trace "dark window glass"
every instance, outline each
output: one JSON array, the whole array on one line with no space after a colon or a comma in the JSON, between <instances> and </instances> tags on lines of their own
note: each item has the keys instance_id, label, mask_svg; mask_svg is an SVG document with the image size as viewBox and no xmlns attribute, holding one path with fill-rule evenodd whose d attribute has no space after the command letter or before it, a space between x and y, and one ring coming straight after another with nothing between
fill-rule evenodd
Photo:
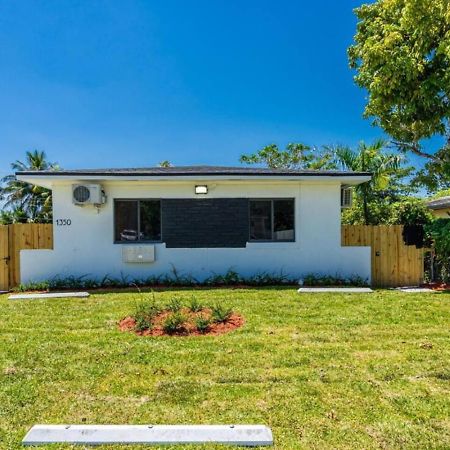
<instances>
[{"instance_id":1,"label":"dark window glass","mask_svg":"<svg viewBox=\"0 0 450 450\"><path fill-rule=\"evenodd\" d=\"M271 200L263 200L261 201L250 201L250 240L272 240L272 235Z\"/></svg>"},{"instance_id":2,"label":"dark window glass","mask_svg":"<svg viewBox=\"0 0 450 450\"><path fill-rule=\"evenodd\" d=\"M115 241L134 241L138 240L138 201L115 201Z\"/></svg>"},{"instance_id":3,"label":"dark window glass","mask_svg":"<svg viewBox=\"0 0 450 450\"><path fill-rule=\"evenodd\" d=\"M258 241L293 241L295 236L294 213L294 199L281 199L279 200L250 200L250 212L249 216L250 222L250 240Z\"/></svg>"},{"instance_id":4,"label":"dark window glass","mask_svg":"<svg viewBox=\"0 0 450 450\"><path fill-rule=\"evenodd\" d=\"M274 216L274 222L273 220L274 228L274 240L294 240L294 200L273 200Z\"/></svg>"},{"instance_id":5,"label":"dark window glass","mask_svg":"<svg viewBox=\"0 0 450 450\"><path fill-rule=\"evenodd\" d=\"M140 232L143 240L157 241L161 240L161 219L160 202L153 200L146 201L140 201Z\"/></svg>"},{"instance_id":6,"label":"dark window glass","mask_svg":"<svg viewBox=\"0 0 450 450\"><path fill-rule=\"evenodd\" d=\"M115 200L115 242L122 242L157 241L161 240L160 209L160 202L156 200Z\"/></svg>"}]
</instances>

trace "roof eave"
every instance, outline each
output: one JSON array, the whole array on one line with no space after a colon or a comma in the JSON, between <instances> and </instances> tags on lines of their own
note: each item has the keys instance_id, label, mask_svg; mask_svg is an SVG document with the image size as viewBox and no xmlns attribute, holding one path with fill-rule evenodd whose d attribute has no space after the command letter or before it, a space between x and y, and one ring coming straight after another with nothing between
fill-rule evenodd
<instances>
[{"instance_id":1,"label":"roof eave","mask_svg":"<svg viewBox=\"0 0 450 450\"><path fill-rule=\"evenodd\" d=\"M450 203L446 204L436 205L427 205L428 209L433 210L445 210L450 209Z\"/></svg>"},{"instance_id":2,"label":"roof eave","mask_svg":"<svg viewBox=\"0 0 450 450\"><path fill-rule=\"evenodd\" d=\"M151 181L155 182L212 181L276 181L287 182L310 181L323 181L323 182L339 180L342 184L355 185L370 181L371 175L351 174L311 174L289 175L264 175L260 174L252 175L206 175L202 174L190 175L117 175L97 174L99 175L75 174L54 174L50 175L46 174L29 174L25 173L16 173L17 179L28 183L45 187L51 188L55 183L71 181L76 182L93 181L97 182L116 181Z\"/></svg>"}]
</instances>

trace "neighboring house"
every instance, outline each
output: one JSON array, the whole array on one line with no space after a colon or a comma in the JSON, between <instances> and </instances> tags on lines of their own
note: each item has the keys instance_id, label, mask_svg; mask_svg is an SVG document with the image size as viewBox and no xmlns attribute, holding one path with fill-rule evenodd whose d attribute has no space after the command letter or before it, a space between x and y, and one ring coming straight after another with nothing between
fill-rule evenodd
<instances>
[{"instance_id":1,"label":"neighboring house","mask_svg":"<svg viewBox=\"0 0 450 450\"><path fill-rule=\"evenodd\" d=\"M431 211L434 216L440 218L450 218L450 196L446 196L434 200L428 201L426 204Z\"/></svg>"},{"instance_id":2,"label":"neighboring house","mask_svg":"<svg viewBox=\"0 0 450 450\"><path fill-rule=\"evenodd\" d=\"M16 173L18 180L53 189L54 250L21 250L21 281L25 282L69 276L103 277L107 275L116 277L127 276L137 278L168 274L175 268L179 274L190 275L201 280L213 274L222 274L231 268L245 277L259 273L282 274L298 278L307 273L327 274L345 276L358 275L370 281L370 247L341 247L341 187L360 184L370 179L370 174L338 171L278 170L258 168L193 166L143 169L68 170L45 172L20 172Z\"/></svg>"}]
</instances>

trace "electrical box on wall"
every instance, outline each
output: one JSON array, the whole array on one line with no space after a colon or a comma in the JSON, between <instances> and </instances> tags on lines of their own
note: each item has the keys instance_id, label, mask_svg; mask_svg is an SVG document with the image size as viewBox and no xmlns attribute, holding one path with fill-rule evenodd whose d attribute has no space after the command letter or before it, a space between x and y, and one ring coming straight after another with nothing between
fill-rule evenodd
<instances>
[{"instance_id":1,"label":"electrical box on wall","mask_svg":"<svg viewBox=\"0 0 450 450\"><path fill-rule=\"evenodd\" d=\"M128 263L151 263L155 261L155 245L138 245L124 245L122 248L122 258L123 262Z\"/></svg>"}]
</instances>

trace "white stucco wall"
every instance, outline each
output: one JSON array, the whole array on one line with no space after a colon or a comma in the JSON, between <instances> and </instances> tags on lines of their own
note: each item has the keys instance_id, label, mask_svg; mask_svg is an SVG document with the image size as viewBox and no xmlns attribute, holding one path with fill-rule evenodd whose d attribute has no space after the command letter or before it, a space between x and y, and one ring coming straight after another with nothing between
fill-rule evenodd
<instances>
[{"instance_id":1,"label":"white stucco wall","mask_svg":"<svg viewBox=\"0 0 450 450\"><path fill-rule=\"evenodd\" d=\"M208 182L210 198L242 197L247 198L267 198L286 197L295 198L295 242L273 243L247 243L246 248L206 248L202 249L166 248L164 243L155 244L156 262L143 264L122 262L122 246L131 244L113 244L113 198L196 198L193 186L199 182L189 180L181 182L118 181L102 182L108 198L107 203L98 211L91 206L79 207L72 203L72 182L60 182L53 186L54 219L71 219L71 226L54 226L54 250L21 250L21 281L26 282L50 279L56 276L86 276L90 278L101 278L105 276L142 278L169 273L174 265L179 273L203 279L214 273L224 273L230 268L245 276L260 272L281 273L298 278L307 273L313 273L346 276L357 275L370 280L370 247L342 247L340 229L340 184L339 180L323 182L288 181L284 182L230 181Z\"/></svg>"},{"instance_id":2,"label":"white stucco wall","mask_svg":"<svg viewBox=\"0 0 450 450\"><path fill-rule=\"evenodd\" d=\"M446 208L448 209L435 210L431 210L431 214L432 213L434 217L439 218L443 218L447 219L450 218L450 208Z\"/></svg>"}]
</instances>

